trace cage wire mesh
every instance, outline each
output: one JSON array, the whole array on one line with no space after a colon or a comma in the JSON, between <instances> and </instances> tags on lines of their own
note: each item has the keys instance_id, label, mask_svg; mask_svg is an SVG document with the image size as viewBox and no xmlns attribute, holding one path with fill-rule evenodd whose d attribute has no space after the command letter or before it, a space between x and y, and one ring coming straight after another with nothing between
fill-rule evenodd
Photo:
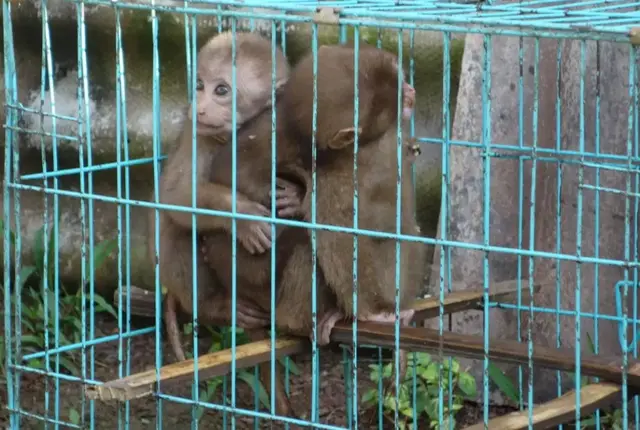
<instances>
[{"instance_id":1,"label":"cage wire mesh","mask_svg":"<svg viewBox=\"0 0 640 430\"><path fill-rule=\"evenodd\" d=\"M272 424L324 428L464 428L479 422L480 428L544 428L564 422L564 427L640 428L637 367L639 166L637 49L640 3L627 0L486 2L386 1L72 1L3 0L5 128L3 205L4 309L2 424L7 428L211 428L261 428ZM409 262L427 267L424 291L436 301L435 311L407 338L400 339L399 322L385 349L353 340L340 350L320 348L271 331L269 349L260 355L243 330L198 325L196 313L182 328L185 351L194 359L194 370L175 364L165 339L159 266L146 260L147 230L147 211L171 207L158 202L158 177L183 121L182 109L193 101L198 49L207 38L223 30L260 32L292 61L326 43L365 42L395 53L417 93L415 113L397 143L414 136L423 152L413 169L420 237L379 233L378 238L420 241L432 250L427 261ZM256 363L267 361L281 368L297 417L275 416L275 398L260 382ZM396 391L383 392L397 364L387 352L403 346L411 350L408 373ZM541 418L534 406L570 393L562 422ZM445 310L445 300L460 292L479 292L473 309ZM115 391L134 386L130 374L139 383L120 400L93 397L87 393L109 382ZM192 206L183 211L240 220L259 219ZM511 280L512 296L493 297L498 281ZM132 296L142 288L152 308L138 310ZM520 411L520 424L489 419L511 411ZM607 403L594 401L607 388ZM455 343L447 332L465 334ZM339 230L372 235L355 227ZM316 223L297 223L315 232ZM611 356L609 368L597 359ZM270 219L271 225L297 222ZM435 332L437 342L422 341Z\"/></svg>"}]
</instances>

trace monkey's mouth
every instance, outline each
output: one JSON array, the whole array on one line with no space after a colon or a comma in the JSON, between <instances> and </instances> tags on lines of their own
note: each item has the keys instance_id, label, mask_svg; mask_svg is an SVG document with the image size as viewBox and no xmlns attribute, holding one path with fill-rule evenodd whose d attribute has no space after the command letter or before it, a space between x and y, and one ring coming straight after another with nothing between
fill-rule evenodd
<instances>
[{"instance_id":1,"label":"monkey's mouth","mask_svg":"<svg viewBox=\"0 0 640 430\"><path fill-rule=\"evenodd\" d=\"M207 124L200 122L196 122L196 133L199 135L208 135L217 134L224 130L224 125L215 125Z\"/></svg>"}]
</instances>

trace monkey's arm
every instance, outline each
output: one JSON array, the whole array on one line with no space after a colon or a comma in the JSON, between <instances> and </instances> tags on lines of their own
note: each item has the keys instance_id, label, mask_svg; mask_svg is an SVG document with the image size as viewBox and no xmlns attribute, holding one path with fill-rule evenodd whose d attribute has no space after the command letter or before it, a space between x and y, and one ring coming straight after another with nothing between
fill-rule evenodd
<instances>
[{"instance_id":1,"label":"monkey's arm","mask_svg":"<svg viewBox=\"0 0 640 430\"><path fill-rule=\"evenodd\" d=\"M212 183L199 183L197 187L196 206L200 208L232 212L232 190L228 187L220 184ZM231 231L231 218L218 216L197 215L197 227L198 231L224 230L228 232ZM254 215L270 216L269 211L265 207L258 203L250 201L244 194L236 192L236 212ZM191 206L191 197L190 186L177 187L175 191L170 191L166 193L163 203L184 206ZM176 224L185 229L190 229L192 226L192 213L181 211L169 211L168 213L171 218ZM181 187L186 192L180 192Z\"/></svg>"}]
</instances>

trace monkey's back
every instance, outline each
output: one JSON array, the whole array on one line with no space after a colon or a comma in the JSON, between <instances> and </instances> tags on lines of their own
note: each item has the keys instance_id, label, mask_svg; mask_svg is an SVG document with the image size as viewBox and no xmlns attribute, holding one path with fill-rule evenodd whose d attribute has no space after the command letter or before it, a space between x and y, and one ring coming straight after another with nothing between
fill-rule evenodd
<instances>
[{"instance_id":1,"label":"monkey's back","mask_svg":"<svg viewBox=\"0 0 640 430\"><path fill-rule=\"evenodd\" d=\"M395 152L395 130L390 130L383 139L360 147L358 157L358 228L379 232L396 233L397 158ZM396 259L396 240L362 235L358 235L358 309L361 314L384 312L393 312L395 299ZM318 165L317 184L317 199L318 203L317 219L319 223L348 227L353 227L354 206L353 157L351 148L343 151L332 151L332 161ZM353 299L352 293L353 251L353 237L349 234L324 231L318 231L318 258L328 283L335 291L340 308L348 315L352 315ZM401 242L400 307L405 308L410 305L420 287L421 276L419 271L424 270L423 245L409 242ZM413 208L413 189L408 162L404 163L402 185L401 234L416 234L416 223Z\"/></svg>"}]
</instances>

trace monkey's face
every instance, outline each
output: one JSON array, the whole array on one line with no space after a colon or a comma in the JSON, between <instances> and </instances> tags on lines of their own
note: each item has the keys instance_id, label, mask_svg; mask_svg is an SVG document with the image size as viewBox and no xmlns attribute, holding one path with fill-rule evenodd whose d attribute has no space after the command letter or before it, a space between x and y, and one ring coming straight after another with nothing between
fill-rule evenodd
<instances>
[{"instance_id":1,"label":"monkey's face","mask_svg":"<svg viewBox=\"0 0 640 430\"><path fill-rule=\"evenodd\" d=\"M211 136L223 133L230 133L233 129L233 106L232 77L233 69L229 55L209 58L199 64L196 88L196 109L197 135ZM262 63L239 52L236 61L236 76L235 80L236 88L236 130L271 104L271 63ZM284 77L288 78L288 67L284 67ZM188 111L189 120L192 120L193 108Z\"/></svg>"},{"instance_id":2,"label":"monkey's face","mask_svg":"<svg viewBox=\"0 0 640 430\"><path fill-rule=\"evenodd\" d=\"M230 83L222 77L212 78L199 73L196 82L196 100L195 98L196 130L198 135L211 136L231 131L231 124L232 120L231 109L231 103L232 91ZM188 117L190 121L193 120L193 105L188 111Z\"/></svg>"}]
</instances>

